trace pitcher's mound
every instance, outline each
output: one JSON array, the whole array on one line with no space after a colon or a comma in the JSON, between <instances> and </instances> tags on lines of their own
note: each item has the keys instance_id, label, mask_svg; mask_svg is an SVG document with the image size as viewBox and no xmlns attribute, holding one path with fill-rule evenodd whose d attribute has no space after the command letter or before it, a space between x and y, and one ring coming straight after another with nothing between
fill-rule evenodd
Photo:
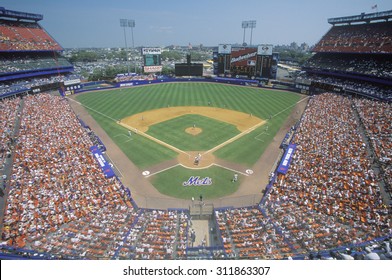
<instances>
[{"instance_id":1,"label":"pitcher's mound","mask_svg":"<svg viewBox=\"0 0 392 280\"><path fill-rule=\"evenodd\" d=\"M202 129L197 127L189 127L185 129L185 132L195 136L201 133L202 131Z\"/></svg>"}]
</instances>

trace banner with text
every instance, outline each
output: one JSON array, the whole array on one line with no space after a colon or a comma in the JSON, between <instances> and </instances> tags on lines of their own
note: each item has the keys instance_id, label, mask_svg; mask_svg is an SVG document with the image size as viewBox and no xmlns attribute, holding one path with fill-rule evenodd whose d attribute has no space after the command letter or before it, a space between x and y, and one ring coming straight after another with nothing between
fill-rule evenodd
<instances>
[{"instance_id":1,"label":"banner with text","mask_svg":"<svg viewBox=\"0 0 392 280\"><path fill-rule=\"evenodd\" d=\"M105 177L110 178L115 176L115 174L113 170L109 164L104 157L102 153L97 146L94 146L90 147L90 149L91 153L92 151L94 157L97 161L101 168L103 173L104 173Z\"/></svg>"},{"instance_id":2,"label":"banner with text","mask_svg":"<svg viewBox=\"0 0 392 280\"><path fill-rule=\"evenodd\" d=\"M287 149L281 161L277 171L282 174L286 174L289 168L290 163L293 156L296 148L296 144L290 144Z\"/></svg>"},{"instance_id":3,"label":"banner with text","mask_svg":"<svg viewBox=\"0 0 392 280\"><path fill-rule=\"evenodd\" d=\"M232 51L231 55L230 64L231 67L246 66L252 65L255 66L256 64L257 49L255 48L243 48L245 49L235 50L237 51Z\"/></svg>"}]
</instances>

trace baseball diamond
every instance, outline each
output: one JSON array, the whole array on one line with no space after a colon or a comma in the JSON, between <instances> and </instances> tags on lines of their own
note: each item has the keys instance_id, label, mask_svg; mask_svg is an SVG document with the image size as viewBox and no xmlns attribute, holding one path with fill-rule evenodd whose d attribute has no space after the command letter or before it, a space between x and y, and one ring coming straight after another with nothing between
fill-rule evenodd
<instances>
[{"instance_id":1,"label":"baseball diamond","mask_svg":"<svg viewBox=\"0 0 392 280\"><path fill-rule=\"evenodd\" d=\"M304 108L306 102L301 102L301 96L293 93L247 87L210 83L191 82L187 83L172 83L129 88L118 90L108 90L81 94L76 97L107 135L100 135L120 148L124 156L128 158L128 165L119 164L115 156L111 158L125 181L129 177L131 189L138 203L138 194L144 197L166 200L170 197L179 198L174 204L182 207L186 201L200 192L205 198L212 200L229 196L250 196L252 200L261 193L263 182L267 183L269 172L277 160L279 149L275 150L276 155L268 159L262 159L263 153L271 143L278 145L280 134L297 121L299 117L297 113L299 104ZM183 182L188 180L190 176L196 176L212 178L212 184L208 186L194 186L184 189ZM235 183L231 182L234 173L240 178ZM163 202L164 207L172 207L174 202L170 200L169 206ZM71 102L75 108L83 109L75 102ZM268 134L262 134L267 125L269 129ZM252 174L247 173L249 169L255 170ZM262 165L262 171L256 166ZM263 136L263 141L256 139ZM131 164L133 172L129 172ZM193 133L196 129L200 133ZM143 206L144 198L140 202Z\"/></svg>"}]
</instances>

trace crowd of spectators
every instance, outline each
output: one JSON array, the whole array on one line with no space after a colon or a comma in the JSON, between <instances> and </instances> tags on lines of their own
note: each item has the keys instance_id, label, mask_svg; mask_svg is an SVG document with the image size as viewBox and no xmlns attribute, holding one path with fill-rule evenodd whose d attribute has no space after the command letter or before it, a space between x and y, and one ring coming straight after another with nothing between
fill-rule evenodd
<instances>
[{"instance_id":1,"label":"crowd of spectators","mask_svg":"<svg viewBox=\"0 0 392 280\"><path fill-rule=\"evenodd\" d=\"M215 210L215 218L217 222L226 254L228 258L250 259L280 259L287 254L293 251L284 240L284 236L277 231L270 218L266 217L257 206L251 208L244 208L220 210Z\"/></svg>"},{"instance_id":2,"label":"crowd of spectators","mask_svg":"<svg viewBox=\"0 0 392 280\"><path fill-rule=\"evenodd\" d=\"M20 98L15 98L13 99L5 99L0 101L0 161L0 168L1 170L4 166L5 159L11 155L14 139L13 135L14 131L15 121L18 114L18 110L20 102Z\"/></svg>"},{"instance_id":3,"label":"crowd of spectators","mask_svg":"<svg viewBox=\"0 0 392 280\"><path fill-rule=\"evenodd\" d=\"M347 90L351 91L371 97L378 98L376 99L392 100L392 88L389 86L383 86L368 82L364 81L348 79L341 78L332 76L318 75L306 73L301 75L301 79L309 80L313 82L329 85L337 86L343 89L343 90Z\"/></svg>"},{"instance_id":4,"label":"crowd of spectators","mask_svg":"<svg viewBox=\"0 0 392 280\"><path fill-rule=\"evenodd\" d=\"M355 118L351 99L333 94L322 94L311 99L292 142L298 145L289 170L286 175L279 175L264 205L267 215L273 219L276 226L280 228L286 239L290 244L300 246L295 252L300 253L325 250L343 245L360 243L381 236L392 234L392 224L390 210L381 197L378 176L373 170L367 153L366 144L359 130L359 125Z\"/></svg>"},{"instance_id":5,"label":"crowd of spectators","mask_svg":"<svg viewBox=\"0 0 392 280\"><path fill-rule=\"evenodd\" d=\"M85 132L68 104L60 97L47 94L25 96L20 128L15 150L15 158L12 173L9 181L10 189L4 219L3 239L8 240L10 244L24 247L27 237L38 236L48 231L54 231L64 224L81 219L91 213L97 212L101 209L114 207L124 201L127 197L117 181L106 179L89 151L92 144L90 138Z\"/></svg>"},{"instance_id":6,"label":"crowd of spectators","mask_svg":"<svg viewBox=\"0 0 392 280\"><path fill-rule=\"evenodd\" d=\"M54 69L65 67L72 67L72 64L63 57L52 53L53 54L25 55L16 55L16 54L4 56L0 59L0 74L8 74L17 72L34 71L45 69Z\"/></svg>"},{"instance_id":7,"label":"crowd of spectators","mask_svg":"<svg viewBox=\"0 0 392 280\"><path fill-rule=\"evenodd\" d=\"M113 259L119 249L123 244L124 237L130 229L139 212L132 211L132 206L120 199L120 204L102 208L97 211L93 211L79 219L70 222L65 224L55 231L47 234L28 236L26 248L39 252L44 252L59 257L81 259Z\"/></svg>"},{"instance_id":8,"label":"crowd of spectators","mask_svg":"<svg viewBox=\"0 0 392 280\"><path fill-rule=\"evenodd\" d=\"M322 38L311 51L317 53L305 63L303 70L307 72L306 75L312 81L340 87L345 90L350 90L365 95L388 100L392 100L392 90L390 85L390 81L392 77L392 22L378 22L372 23L345 25L333 26Z\"/></svg>"},{"instance_id":9,"label":"crowd of spectators","mask_svg":"<svg viewBox=\"0 0 392 280\"><path fill-rule=\"evenodd\" d=\"M267 192L264 203L255 208L230 209L214 211L224 247L228 257L249 258L271 258L278 259L301 255L313 259L388 259L392 257L390 248L391 240L386 239L379 242L373 242L377 238L392 235L391 209L383 199L379 183L382 178L390 181L391 135L391 104L353 98L327 93L312 98L309 103L292 141L297 146L287 175L279 174L276 178L271 189ZM373 161L366 142L361 133L361 126L356 115L357 110L366 127L378 159L383 162L384 173L376 174L372 167ZM338 252L334 249L343 247L356 249L349 249ZM366 246L355 246L369 242Z\"/></svg>"},{"instance_id":10,"label":"crowd of spectators","mask_svg":"<svg viewBox=\"0 0 392 280\"><path fill-rule=\"evenodd\" d=\"M0 84L0 96L3 95L11 93L15 93L29 90L31 87L27 81L18 81L16 82L12 82L4 83Z\"/></svg>"},{"instance_id":11,"label":"crowd of spectators","mask_svg":"<svg viewBox=\"0 0 392 280\"><path fill-rule=\"evenodd\" d=\"M137 222L131 230L124 243L119 255L119 258L124 259L141 259L146 260L157 259L183 259L186 257L187 237L189 216L186 212L173 210L144 210L138 218Z\"/></svg>"},{"instance_id":12,"label":"crowd of spectators","mask_svg":"<svg viewBox=\"0 0 392 280\"><path fill-rule=\"evenodd\" d=\"M371 142L372 147L374 151L376 159L380 164L389 192L392 194L392 117L392 104L364 99L355 99L354 102Z\"/></svg>"},{"instance_id":13,"label":"crowd of spectators","mask_svg":"<svg viewBox=\"0 0 392 280\"><path fill-rule=\"evenodd\" d=\"M314 47L312 51L315 52L334 52L357 53L392 53L392 22L379 22L375 23L371 23L351 25L347 25L333 26Z\"/></svg>"},{"instance_id":14,"label":"crowd of spectators","mask_svg":"<svg viewBox=\"0 0 392 280\"><path fill-rule=\"evenodd\" d=\"M13 21L1 19L0 22L0 49L7 51L20 51L43 50L59 51L63 49L38 23L32 22Z\"/></svg>"},{"instance_id":15,"label":"crowd of spectators","mask_svg":"<svg viewBox=\"0 0 392 280\"><path fill-rule=\"evenodd\" d=\"M34 87L57 83L62 82L68 79L69 76L73 77L75 75L52 75L48 76L40 77L35 77L30 79L20 80L0 84L0 96L4 94L12 93L16 93L24 91L28 91L32 88Z\"/></svg>"},{"instance_id":16,"label":"crowd of spectators","mask_svg":"<svg viewBox=\"0 0 392 280\"><path fill-rule=\"evenodd\" d=\"M388 55L347 54L337 53L317 53L308 60L304 65L304 69L310 68L312 69L324 71L324 70L331 71L335 71L352 74L357 74L373 76L380 78L392 79L392 56Z\"/></svg>"},{"instance_id":17,"label":"crowd of spectators","mask_svg":"<svg viewBox=\"0 0 392 280\"><path fill-rule=\"evenodd\" d=\"M9 191L5 209L2 238L8 245L67 258L88 259L185 259L189 238L188 226L190 219L188 212L176 210L151 210L134 208L127 192L116 177L109 179L104 176L89 150L93 143L66 100L59 96L43 93L20 98L1 100L0 105L5 114L0 115L2 144L7 143L21 105L19 133L15 143L13 168L9 183ZM218 210L214 212L226 258L251 259L280 259L295 255L332 250L340 246L351 246L392 234L391 210L383 201L379 183L382 176L390 184L392 148L390 139L392 108L390 104L326 93L311 98L292 140L297 146L288 172L277 176L270 191L266 193L265 202L257 207ZM362 137L360 119L363 123L378 161L382 163L383 173L375 173L366 140ZM385 240L384 254L390 254L389 242ZM338 258L348 254L336 253L333 257Z\"/></svg>"}]
</instances>

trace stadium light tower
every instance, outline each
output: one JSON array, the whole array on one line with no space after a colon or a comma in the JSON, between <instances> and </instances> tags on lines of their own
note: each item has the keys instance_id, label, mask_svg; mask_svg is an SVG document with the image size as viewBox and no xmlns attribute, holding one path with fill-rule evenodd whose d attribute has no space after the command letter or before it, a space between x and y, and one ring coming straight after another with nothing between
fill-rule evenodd
<instances>
[{"instance_id":1,"label":"stadium light tower","mask_svg":"<svg viewBox=\"0 0 392 280\"><path fill-rule=\"evenodd\" d=\"M132 46L133 51L135 47L134 44L134 40L133 29L135 26L135 20L128 20L128 27L132 28L131 29ZM136 56L134 56L134 60L135 74L136 72Z\"/></svg>"},{"instance_id":2,"label":"stadium light tower","mask_svg":"<svg viewBox=\"0 0 392 280\"><path fill-rule=\"evenodd\" d=\"M126 34L125 28L129 26L128 20L126 19L120 19L120 27L123 27L124 31L125 48L126 54L127 66L128 74L129 76L130 71L130 67L128 59L128 50Z\"/></svg>"},{"instance_id":3,"label":"stadium light tower","mask_svg":"<svg viewBox=\"0 0 392 280\"><path fill-rule=\"evenodd\" d=\"M251 28L250 44L251 46L252 44L252 38L253 28L256 28L256 20L250 20L249 22L248 20L249 26L250 30Z\"/></svg>"},{"instance_id":4,"label":"stadium light tower","mask_svg":"<svg viewBox=\"0 0 392 280\"><path fill-rule=\"evenodd\" d=\"M244 29L243 38L243 45L245 45L245 32L246 28L250 27L249 26L249 22L247 21L242 21L242 28Z\"/></svg>"},{"instance_id":5,"label":"stadium light tower","mask_svg":"<svg viewBox=\"0 0 392 280\"><path fill-rule=\"evenodd\" d=\"M245 40L245 30L248 28L252 29L251 30L250 45L252 45L252 38L253 28L257 27L256 26L256 20L250 20L246 21L242 21L242 27L244 30L243 39L243 43L244 47L246 45Z\"/></svg>"},{"instance_id":6,"label":"stadium light tower","mask_svg":"<svg viewBox=\"0 0 392 280\"><path fill-rule=\"evenodd\" d=\"M132 46L134 49L134 40L133 33L133 29L135 26L135 20L128 20L127 22L127 26L131 28L132 40Z\"/></svg>"}]
</instances>

